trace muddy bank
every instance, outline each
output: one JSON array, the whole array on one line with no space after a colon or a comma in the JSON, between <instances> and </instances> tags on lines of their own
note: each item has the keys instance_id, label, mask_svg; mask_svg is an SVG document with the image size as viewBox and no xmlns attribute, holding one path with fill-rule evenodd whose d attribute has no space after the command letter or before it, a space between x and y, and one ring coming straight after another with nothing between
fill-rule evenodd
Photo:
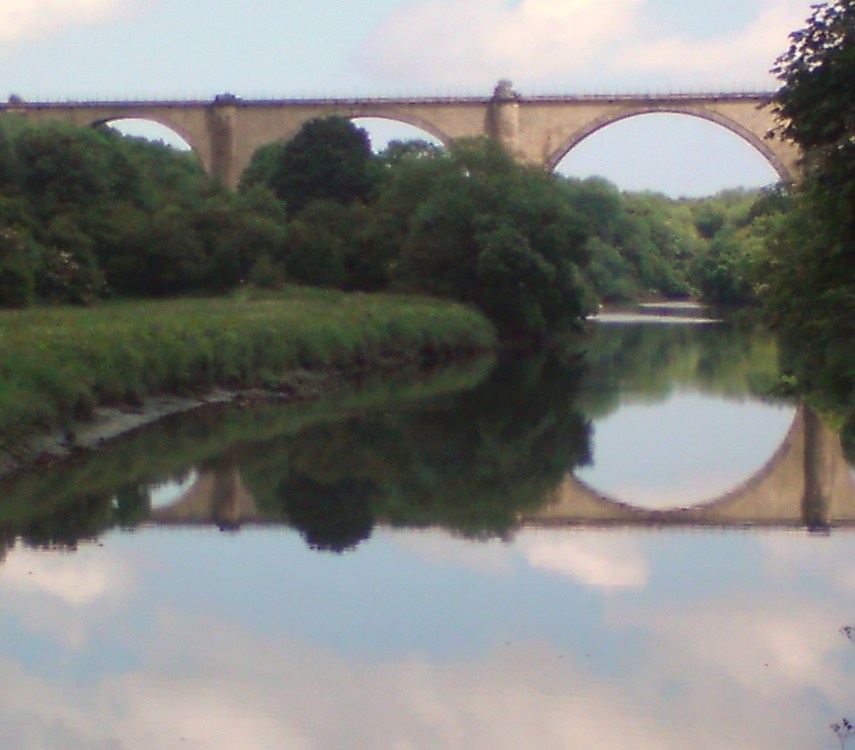
<instances>
[{"instance_id":1,"label":"muddy bank","mask_svg":"<svg viewBox=\"0 0 855 750\"><path fill-rule=\"evenodd\" d=\"M331 369L327 371L303 370L287 373L268 388L219 388L192 394L164 394L148 398L141 405L120 405L97 408L91 419L75 422L66 429L40 433L21 438L0 438L0 477L32 470L100 448L114 439L150 425L168 416L214 406L231 405L239 407L263 403L285 404L309 401L348 392L355 392L377 382L399 383L427 381L445 367L485 361L490 368L495 358L493 352L478 351L458 352L456 357L429 365L390 357L379 370L376 363L370 368Z\"/></svg>"}]
</instances>

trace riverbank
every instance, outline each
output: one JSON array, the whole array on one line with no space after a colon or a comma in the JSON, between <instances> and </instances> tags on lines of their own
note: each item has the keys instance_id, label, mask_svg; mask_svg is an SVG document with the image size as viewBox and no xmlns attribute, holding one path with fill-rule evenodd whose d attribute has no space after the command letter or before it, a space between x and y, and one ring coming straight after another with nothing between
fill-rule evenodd
<instances>
[{"instance_id":1,"label":"riverbank","mask_svg":"<svg viewBox=\"0 0 855 750\"><path fill-rule=\"evenodd\" d=\"M4 312L0 316L0 473L32 463L41 454L58 455L89 446L169 414L260 389L282 400L299 400L336 392L383 373L401 376L444 362L496 349L496 330L474 309L430 298L398 295L369 295L294 288L266 298L241 297L107 303L90 308L51 308Z\"/></svg>"}]
</instances>

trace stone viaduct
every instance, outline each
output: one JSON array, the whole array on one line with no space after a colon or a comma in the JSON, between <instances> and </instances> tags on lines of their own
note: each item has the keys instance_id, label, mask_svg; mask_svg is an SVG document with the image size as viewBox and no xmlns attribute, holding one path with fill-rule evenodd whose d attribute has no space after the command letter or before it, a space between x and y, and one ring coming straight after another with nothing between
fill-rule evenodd
<instances>
[{"instance_id":1,"label":"stone viaduct","mask_svg":"<svg viewBox=\"0 0 855 750\"><path fill-rule=\"evenodd\" d=\"M557 528L562 527L776 527L825 532L833 528L855 528L855 481L842 452L839 436L823 425L815 413L802 405L797 411L788 433L775 453L757 473L740 486L723 495L689 507L664 510L646 510L601 494L570 475L546 498L542 509L518 519L519 527ZM200 471L194 483L173 504L152 510L151 523L159 525L217 525L222 529L237 529L243 524L283 523L263 514L242 482L238 468L231 466Z\"/></svg>"},{"instance_id":2,"label":"stone viaduct","mask_svg":"<svg viewBox=\"0 0 855 750\"><path fill-rule=\"evenodd\" d=\"M351 118L380 118L417 126L445 144L460 137L487 135L498 139L519 160L553 169L567 153L587 137L610 124L642 114L673 113L696 117L721 125L752 145L765 157L783 180L794 176L799 154L794 144L767 135L777 123L769 107L763 107L770 95L761 93L588 96L521 96L505 81L501 81L491 97L311 99L246 100L224 93L209 101L135 101L27 102L15 96L0 106L0 112L16 115L33 124L59 121L82 126L96 126L137 118L155 122L174 130L194 149L206 171L233 188L257 149L269 143L290 139L307 120L333 114Z\"/></svg>"}]
</instances>

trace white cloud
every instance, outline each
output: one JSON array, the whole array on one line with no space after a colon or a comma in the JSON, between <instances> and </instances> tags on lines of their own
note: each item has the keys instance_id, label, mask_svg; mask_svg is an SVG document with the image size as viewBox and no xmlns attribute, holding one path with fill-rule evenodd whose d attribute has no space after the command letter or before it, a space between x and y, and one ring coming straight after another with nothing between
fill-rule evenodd
<instances>
[{"instance_id":1,"label":"white cloud","mask_svg":"<svg viewBox=\"0 0 855 750\"><path fill-rule=\"evenodd\" d=\"M0 0L0 43L13 43L27 40L73 25L82 25L96 21L116 13L124 3L124 0Z\"/></svg>"},{"instance_id":2,"label":"white cloud","mask_svg":"<svg viewBox=\"0 0 855 750\"><path fill-rule=\"evenodd\" d=\"M460 3L455 0L428 0L417 5L405 7L382 24L369 39L360 57L360 64L378 77L389 75L412 82L456 85L479 84L504 77L545 75L587 64L595 53L628 33L643 0L524 0L518 7L510 8L501 0L489 0L478 3Z\"/></svg>"},{"instance_id":3,"label":"white cloud","mask_svg":"<svg viewBox=\"0 0 855 750\"><path fill-rule=\"evenodd\" d=\"M615 58L615 68L652 73L673 73L675 77L707 80L728 83L747 77L755 78L766 75L773 62L786 48L789 32L803 25L807 6L802 0L785 0L777 2L766 2L765 6L750 24L738 31L719 37L701 41L685 36L673 36L650 40L640 40L621 48Z\"/></svg>"},{"instance_id":4,"label":"white cloud","mask_svg":"<svg viewBox=\"0 0 855 750\"><path fill-rule=\"evenodd\" d=\"M513 7L500 0L461 3L456 0L423 0L404 5L373 32L356 58L359 66L376 80L425 85L484 86L502 78L512 78L524 87L539 82L572 81L578 84L607 78L633 80L654 75L660 83L686 80L723 86L744 81L772 83L767 71L776 57L786 48L788 33L802 25L811 5L805 0L761 0L752 19L740 28L709 39L697 39L691 33L676 34L659 30L649 0L524 0Z\"/></svg>"}]
</instances>

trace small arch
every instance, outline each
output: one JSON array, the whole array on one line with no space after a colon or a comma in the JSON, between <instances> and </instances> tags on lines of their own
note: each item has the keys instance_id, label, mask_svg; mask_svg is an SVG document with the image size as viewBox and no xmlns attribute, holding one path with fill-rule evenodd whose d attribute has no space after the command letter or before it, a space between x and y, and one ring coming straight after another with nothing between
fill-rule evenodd
<instances>
[{"instance_id":1,"label":"small arch","mask_svg":"<svg viewBox=\"0 0 855 750\"><path fill-rule=\"evenodd\" d=\"M375 128L380 131L384 149L392 140L424 140L444 148L450 143L451 138L437 128L415 116L403 116L397 113L393 114L385 113L361 113L357 115L348 115L349 119L356 125L367 131L372 139L372 147L375 152L382 150L378 145L372 132Z\"/></svg>"},{"instance_id":2,"label":"small arch","mask_svg":"<svg viewBox=\"0 0 855 750\"><path fill-rule=\"evenodd\" d=\"M794 175L766 140L740 123L716 111L707 108L671 107L645 107L639 106L605 114L580 128L564 140L545 158L545 166L550 170L555 170L567 156L587 139L610 126L637 118L660 116L674 116L712 124L721 128L752 148L765 162L781 181L790 181Z\"/></svg>"},{"instance_id":3,"label":"small arch","mask_svg":"<svg viewBox=\"0 0 855 750\"><path fill-rule=\"evenodd\" d=\"M119 132L122 136L143 138L155 142L159 141L172 148L179 151L192 151L199 158L199 151L188 134L178 127L164 119L153 118L149 115L123 114L113 117L103 118L92 123L92 128L107 127Z\"/></svg>"}]
</instances>

